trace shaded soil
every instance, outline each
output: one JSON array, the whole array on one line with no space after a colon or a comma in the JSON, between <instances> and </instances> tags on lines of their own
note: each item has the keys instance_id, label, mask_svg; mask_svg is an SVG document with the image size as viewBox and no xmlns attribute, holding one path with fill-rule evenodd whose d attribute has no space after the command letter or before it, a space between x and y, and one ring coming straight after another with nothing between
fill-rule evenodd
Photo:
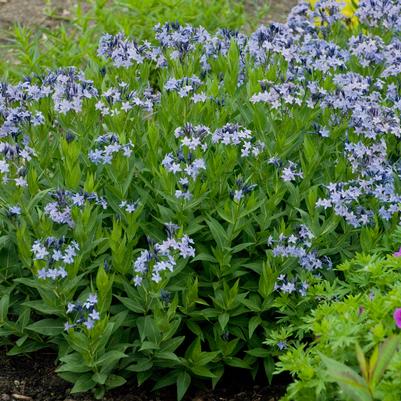
<instances>
[{"instance_id":1,"label":"shaded soil","mask_svg":"<svg viewBox=\"0 0 401 401\"><path fill-rule=\"evenodd\" d=\"M28 357L6 357L5 352L0 350L0 401L95 401L90 394L70 395L71 384L64 381L56 375L54 362L55 355L42 350ZM214 391L207 389L200 391L193 390L183 401L277 401L284 393L288 378L281 378L281 382L271 387L251 384L246 374L237 370L221 383ZM175 394L175 387L158 392L151 392L149 388L126 385L108 393L103 401L176 401Z\"/></svg>"}]
</instances>

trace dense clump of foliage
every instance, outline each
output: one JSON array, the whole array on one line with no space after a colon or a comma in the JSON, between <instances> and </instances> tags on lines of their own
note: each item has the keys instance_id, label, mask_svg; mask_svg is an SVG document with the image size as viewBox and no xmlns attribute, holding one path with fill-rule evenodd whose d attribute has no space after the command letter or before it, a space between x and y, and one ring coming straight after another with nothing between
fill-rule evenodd
<instances>
[{"instance_id":1,"label":"dense clump of foliage","mask_svg":"<svg viewBox=\"0 0 401 401\"><path fill-rule=\"evenodd\" d=\"M338 284L344 273L336 267L360 251L388 252L394 245L392 237L399 223L401 167L399 163L401 63L401 6L395 1L362 0L356 12L359 24L349 23L337 2L301 3L293 9L286 24L273 23L247 35L225 28L215 32L175 22L155 25L155 41L139 41L122 33L101 36L96 58L82 71L72 66L34 73L17 82L3 82L0 86L0 159L1 191L0 342L11 356L50 347L58 352L59 376L74 383L73 392L93 390L97 397L135 377L139 384L153 380L156 388L176 384L178 400L183 397L193 379L210 379L215 386L228 366L244 369L254 378L261 369L271 382L278 356L282 356L277 369L297 372L283 355L288 346L300 352L311 340L311 328L305 328L303 317L329 296L341 300L353 291ZM351 281L348 285L361 292L372 289ZM302 370L302 379L313 377L313 368ZM386 332L369 342L367 348L381 341Z\"/></svg>"},{"instance_id":2,"label":"dense clump of foliage","mask_svg":"<svg viewBox=\"0 0 401 401\"><path fill-rule=\"evenodd\" d=\"M78 68L84 68L91 63L97 64L98 60L96 56L97 46L100 36L106 32L114 34L120 32L131 35L140 40L152 40L154 36L153 26L159 23L163 24L167 22L174 21L184 24L189 23L195 26L201 25L211 31L215 31L219 28L237 29L250 24L247 22L259 19L265 9L264 7L251 7L246 13L244 0L221 0L217 1L203 0L121 0L117 1L99 0L93 0L84 2L79 2L69 9L69 16L62 16L62 23L56 24L60 17L52 6L50 1L45 10L51 22L51 26L32 29L22 26L15 26L11 32L7 32L0 29L0 39L5 39L0 42L0 71L7 77L13 80L22 78L33 73L42 73L45 68L54 68L67 67L73 65Z\"/></svg>"},{"instance_id":3,"label":"dense clump of foliage","mask_svg":"<svg viewBox=\"0 0 401 401\"><path fill-rule=\"evenodd\" d=\"M383 345L398 330L394 325L393 314L400 307L401 291L400 272L401 264L399 255L380 256L376 253L371 255L359 254L353 259L338 266L338 271L344 273L344 280L336 280L321 297L319 306L303 317L302 331L304 335L302 339L292 341L280 357L277 371L290 371L295 379L288 389L288 394L282 400L324 400L347 399L347 390L351 390L355 400L372 400L395 401L401 398L399 369L401 361L401 352L391 352L389 364L381 367L381 375L376 374L377 379L371 389L371 394L363 388L363 380L356 375L375 378L373 374L378 361L387 355L381 347L375 352L375 347ZM354 373L339 364L339 372L348 377L349 389L345 388L343 395L339 394L337 385L333 383L330 368L338 368L338 363L345 363ZM367 360L367 368L363 369L356 347L358 343L364 353L370 356ZM325 362L325 356L332 358L328 370ZM398 229L397 238L401 240ZM355 395L359 391L359 397Z\"/></svg>"}]
</instances>

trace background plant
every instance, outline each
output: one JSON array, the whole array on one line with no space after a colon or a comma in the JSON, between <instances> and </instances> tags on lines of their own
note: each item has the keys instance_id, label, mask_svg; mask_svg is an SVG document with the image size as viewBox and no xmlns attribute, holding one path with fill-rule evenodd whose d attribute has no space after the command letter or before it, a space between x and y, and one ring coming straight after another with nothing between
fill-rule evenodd
<instances>
[{"instance_id":1,"label":"background plant","mask_svg":"<svg viewBox=\"0 0 401 401\"><path fill-rule=\"evenodd\" d=\"M333 296L321 293L322 304L302 319L304 323L297 328L303 333L297 336L303 340L287 339L288 349L281 353L278 364L278 371L289 370L296 379L289 387L288 394L284 399L295 400L368 399L374 395L374 399L395 400L400 396L397 388L399 381L397 370L399 365L399 352L395 352L398 337L394 336L398 331L394 324L393 313L399 304L400 289L399 272L399 258L392 256L367 255L359 254L356 258L339 266L338 270L345 273L343 281L336 283L339 287ZM332 385L331 381L336 378L343 384L341 377L344 372L349 378L348 385L343 385L344 392L340 393L337 387ZM360 383L357 389L350 382L354 379ZM364 360L363 354L371 353L370 360ZM373 366L379 365L378 358L381 366L375 374ZM372 383L374 379L374 383L369 392L367 383ZM357 375L358 371L362 372L363 379ZM355 352L355 348L358 343L362 345ZM320 291L316 286L312 291ZM383 374L383 380L378 378ZM385 340L387 345L382 345ZM349 367L344 369L344 364ZM348 369L353 369L353 373Z\"/></svg>"}]
</instances>

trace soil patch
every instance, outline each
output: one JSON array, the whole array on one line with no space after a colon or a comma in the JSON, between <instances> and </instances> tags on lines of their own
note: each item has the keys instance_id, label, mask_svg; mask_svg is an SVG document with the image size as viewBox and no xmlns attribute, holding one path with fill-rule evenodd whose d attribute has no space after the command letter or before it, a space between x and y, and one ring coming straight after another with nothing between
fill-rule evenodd
<instances>
[{"instance_id":1,"label":"soil patch","mask_svg":"<svg viewBox=\"0 0 401 401\"><path fill-rule=\"evenodd\" d=\"M63 22L63 19L67 18L70 14L71 7L78 2L75 0L54 0L46 4L45 0L0 0L0 31L8 28L15 23L19 23L24 26L37 27L42 26L51 27Z\"/></svg>"},{"instance_id":2,"label":"soil patch","mask_svg":"<svg viewBox=\"0 0 401 401\"><path fill-rule=\"evenodd\" d=\"M90 394L70 395L71 384L59 378L55 372L55 354L44 351L37 352L29 356L7 357L4 351L0 351L0 401L96 401ZM282 379L282 383L276 383L272 386L252 385L242 370L228 375L226 379L215 389L192 390L184 401L277 401L284 393L289 378ZM157 392L153 392L147 387L138 387L132 384L126 385L108 393L103 401L176 401L175 394L175 388L170 388Z\"/></svg>"},{"instance_id":3,"label":"soil patch","mask_svg":"<svg viewBox=\"0 0 401 401\"><path fill-rule=\"evenodd\" d=\"M7 357L4 351L0 351L0 401L96 401L90 394L70 395L71 384L59 378L55 372L55 354L44 351L37 352L29 356L15 357ZM237 371L236 373L227 375L228 376L214 391L210 389L194 390L185 397L184 401L277 401L284 394L288 381L288 377L280 378L280 382L271 386L255 385L251 384L245 373ZM144 387L139 388L132 384L127 384L122 387L112 391L105 396L104 401L176 401L175 394L175 387L152 393L150 388Z\"/></svg>"}]
</instances>

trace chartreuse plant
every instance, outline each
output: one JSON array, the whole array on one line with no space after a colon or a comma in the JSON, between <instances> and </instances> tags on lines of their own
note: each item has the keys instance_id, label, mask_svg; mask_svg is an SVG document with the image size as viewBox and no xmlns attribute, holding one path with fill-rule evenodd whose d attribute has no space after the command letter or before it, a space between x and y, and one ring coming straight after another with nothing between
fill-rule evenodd
<instances>
[{"instance_id":1,"label":"chartreuse plant","mask_svg":"<svg viewBox=\"0 0 401 401\"><path fill-rule=\"evenodd\" d=\"M262 373L272 382L276 366L301 377L290 388L290 394L319 394L338 390L324 379L326 373L317 351L336 359L338 349L345 349L341 363L351 363L356 338L367 353L391 334L391 313L399 303L398 258L383 259L379 254L395 247L391 234L397 236L401 200L398 138L400 134L400 87L399 2L379 2L373 13L370 1L362 0L358 8L359 26L350 27L336 3L324 1L312 9L307 2L294 7L287 23L261 26L250 36L227 28L214 31L173 22L156 24L153 37L145 41L114 29L99 36L96 52L89 45L87 61L80 60L86 43L93 43L82 27L83 42L72 68L70 55L40 60L40 49L26 52L29 57L19 71L24 77L0 83L0 231L0 341L11 356L50 347L57 353L58 373L73 384L72 392L93 391L99 399L110 389L132 380L159 388L175 384L179 401L193 384L205 379L215 387L228 367L245 370L251 379ZM383 391L397 361L395 356L376 391ZM375 249L378 254L350 259L358 252ZM319 336L321 347L307 347ZM60 68L45 69L57 58Z\"/></svg>"},{"instance_id":2,"label":"chartreuse plant","mask_svg":"<svg viewBox=\"0 0 401 401\"><path fill-rule=\"evenodd\" d=\"M400 358L398 350L399 339L392 315L400 304L401 290L399 272L401 267L399 257L390 256L386 257L359 255L356 258L339 266L339 270L345 273L345 281L339 284L343 290L343 295L339 290L337 299L329 299L303 318L302 332L303 340L297 340L292 332L285 340L289 348L281 353L277 371L289 370L296 380L289 386L288 393L283 399L294 400L395 400L400 398L398 370ZM337 382L342 391L332 384Z\"/></svg>"},{"instance_id":3,"label":"chartreuse plant","mask_svg":"<svg viewBox=\"0 0 401 401\"><path fill-rule=\"evenodd\" d=\"M356 342L356 354L360 369L361 375L357 373L346 365L328 357L320 354L321 359L326 366L329 374L332 379L339 384L344 394L353 400L360 401L367 401L380 400L383 394L378 394L377 388L387 368L397 349L400 339L396 336L392 336L379 346L375 347L369 360L367 360L360 346Z\"/></svg>"}]
</instances>

